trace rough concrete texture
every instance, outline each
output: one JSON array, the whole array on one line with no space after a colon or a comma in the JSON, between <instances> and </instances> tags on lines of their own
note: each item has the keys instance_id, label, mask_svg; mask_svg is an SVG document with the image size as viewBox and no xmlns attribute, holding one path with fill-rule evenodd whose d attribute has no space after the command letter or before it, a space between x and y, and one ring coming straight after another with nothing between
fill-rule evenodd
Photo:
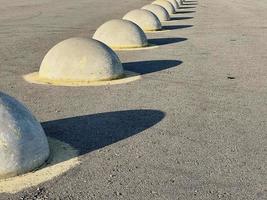
<instances>
[{"instance_id":1,"label":"rough concrete texture","mask_svg":"<svg viewBox=\"0 0 267 200\"><path fill-rule=\"evenodd\" d=\"M50 154L49 158L45 163L45 164L41 166L37 169L19 176L16 176L5 179L0 179L0 193L16 193L25 189L36 186L40 184L48 181L68 171L76 166L80 163L78 155L79 154L78 150L74 148L70 145L59 140L52 138L48 138L48 142L50 150Z\"/></svg>"},{"instance_id":2,"label":"rough concrete texture","mask_svg":"<svg viewBox=\"0 0 267 200\"><path fill-rule=\"evenodd\" d=\"M47 139L43 130L40 124L25 106L13 98L1 92L0 93L0 179L5 178L16 176L30 171L38 167L44 163L47 159L49 155L49 148Z\"/></svg>"},{"instance_id":3,"label":"rough concrete texture","mask_svg":"<svg viewBox=\"0 0 267 200\"><path fill-rule=\"evenodd\" d=\"M169 21L170 20L170 16L167 10L161 6L154 4L149 4L144 6L141 8L149 11L155 14L161 22L165 21Z\"/></svg>"},{"instance_id":4,"label":"rough concrete texture","mask_svg":"<svg viewBox=\"0 0 267 200\"><path fill-rule=\"evenodd\" d=\"M149 11L141 9L136 9L129 12L125 15L124 15L123 19L131 21L136 24L144 31L154 31L159 30L162 28L161 23L159 19L156 15Z\"/></svg>"},{"instance_id":5,"label":"rough concrete texture","mask_svg":"<svg viewBox=\"0 0 267 200\"><path fill-rule=\"evenodd\" d=\"M110 47L115 49L130 48L134 48L143 47L148 45L146 36L142 29L137 25L131 21L125 20L114 19L106 22L98 28L93 36L93 38L100 41L104 43Z\"/></svg>"},{"instance_id":6,"label":"rough concrete texture","mask_svg":"<svg viewBox=\"0 0 267 200\"><path fill-rule=\"evenodd\" d=\"M0 200L35 199L69 199L73 200L94 199L108 200L112 199L135 200L145 199L158 200L166 199L207 200L266 200L266 169L267 91L267 54L267 0L236 0L187 0L171 21L162 24L171 31L148 34L149 42L155 42L161 47L144 51L117 52L125 69L138 72L144 77L140 80L126 84L96 87L58 87L29 84L22 79L22 75L38 70L43 57L48 50L60 41L74 36L91 37L99 26L110 19L119 19L130 10L139 8L152 2L147 0L74 0L14 0L2 2L0 17L0 65L1 69L0 88L26 104L42 124L47 134L79 150L80 154L80 165L58 177L45 183L11 195L6 193L0 194Z\"/></svg>"},{"instance_id":7,"label":"rough concrete texture","mask_svg":"<svg viewBox=\"0 0 267 200\"><path fill-rule=\"evenodd\" d=\"M166 0L171 3L175 9L178 9L179 7L179 5L177 1L175 0Z\"/></svg>"},{"instance_id":8,"label":"rough concrete texture","mask_svg":"<svg viewBox=\"0 0 267 200\"><path fill-rule=\"evenodd\" d=\"M111 80L119 77L123 75L123 68L121 63L118 57L114 51L104 44L98 41L92 39L80 38L76 37L65 40L56 45L48 52L44 58L40 67L39 75L40 79L46 79L58 81L72 81L76 82L85 81L92 81Z\"/></svg>"},{"instance_id":9,"label":"rough concrete texture","mask_svg":"<svg viewBox=\"0 0 267 200\"><path fill-rule=\"evenodd\" d=\"M177 3L178 3L178 7L182 6L182 0L176 0ZM196 1L193 1L191 2L192 3L194 4ZM190 3L190 2L189 3Z\"/></svg>"},{"instance_id":10,"label":"rough concrete texture","mask_svg":"<svg viewBox=\"0 0 267 200\"><path fill-rule=\"evenodd\" d=\"M175 13L175 11L176 13L175 8L169 1L165 0L157 0L151 3L154 4L159 5L163 7L167 10L170 15Z\"/></svg>"}]
</instances>

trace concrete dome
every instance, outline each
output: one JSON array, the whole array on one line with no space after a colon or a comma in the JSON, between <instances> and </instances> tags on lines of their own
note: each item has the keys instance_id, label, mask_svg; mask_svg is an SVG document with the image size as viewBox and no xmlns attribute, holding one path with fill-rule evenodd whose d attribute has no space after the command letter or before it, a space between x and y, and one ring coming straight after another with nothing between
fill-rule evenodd
<instances>
[{"instance_id":1,"label":"concrete dome","mask_svg":"<svg viewBox=\"0 0 267 200\"><path fill-rule=\"evenodd\" d=\"M47 159L49 155L49 147L47 139L43 130L40 124L34 117L26 107L19 102L13 98L1 92L0 93L0 178L6 178L19 175L30 171L38 167L44 163Z\"/></svg>"},{"instance_id":2,"label":"concrete dome","mask_svg":"<svg viewBox=\"0 0 267 200\"><path fill-rule=\"evenodd\" d=\"M141 9L136 9L127 13L123 18L124 20L128 20L131 21L136 24L142 29L145 31L153 31L160 30L162 27L160 22L157 16L151 12L147 10Z\"/></svg>"},{"instance_id":3,"label":"concrete dome","mask_svg":"<svg viewBox=\"0 0 267 200\"><path fill-rule=\"evenodd\" d=\"M55 46L47 53L42 62L39 73L39 78L44 79L55 81L67 81L72 82L95 81L108 80L115 79L123 75L123 68L121 63L117 55L109 47L102 43L98 41L92 39L80 38L70 38L59 43Z\"/></svg>"},{"instance_id":4,"label":"concrete dome","mask_svg":"<svg viewBox=\"0 0 267 200\"><path fill-rule=\"evenodd\" d=\"M165 0L157 0L152 3L153 4L159 5L163 7L167 10L169 14L173 14L175 13L175 9L171 3L169 1Z\"/></svg>"},{"instance_id":5,"label":"concrete dome","mask_svg":"<svg viewBox=\"0 0 267 200\"><path fill-rule=\"evenodd\" d=\"M151 4L147 5L141 8L147 10L153 13L157 16L160 21L166 21L170 20L170 16L167 10L161 6L154 4Z\"/></svg>"},{"instance_id":6,"label":"concrete dome","mask_svg":"<svg viewBox=\"0 0 267 200\"><path fill-rule=\"evenodd\" d=\"M175 9L178 9L179 7L179 5L177 1L175 0L166 0L168 1L172 4Z\"/></svg>"},{"instance_id":7,"label":"concrete dome","mask_svg":"<svg viewBox=\"0 0 267 200\"><path fill-rule=\"evenodd\" d=\"M133 22L126 20L114 19L116 20L111 20L105 23L98 28L95 33L93 37L94 39L98 40L115 49L131 48L135 48L144 47L148 45L147 39L145 34L141 28Z\"/></svg>"},{"instance_id":8,"label":"concrete dome","mask_svg":"<svg viewBox=\"0 0 267 200\"><path fill-rule=\"evenodd\" d=\"M182 4L182 0L176 0L176 1L178 5L179 8Z\"/></svg>"}]
</instances>

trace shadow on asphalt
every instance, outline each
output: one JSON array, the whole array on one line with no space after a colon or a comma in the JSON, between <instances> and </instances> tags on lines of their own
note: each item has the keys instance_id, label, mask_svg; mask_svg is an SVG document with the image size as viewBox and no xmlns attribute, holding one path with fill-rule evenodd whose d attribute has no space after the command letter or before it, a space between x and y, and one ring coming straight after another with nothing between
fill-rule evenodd
<instances>
[{"instance_id":1,"label":"shadow on asphalt","mask_svg":"<svg viewBox=\"0 0 267 200\"><path fill-rule=\"evenodd\" d=\"M79 151L79 154L82 155L87 153L101 148L132 136L137 134L151 127L159 122L164 118L165 115L166 114L158 110L153 110L146 109L142 110L129 110L112 112L100 113L90 115L73 117L51 121L43 122L42 125L48 137L54 138L68 144ZM60 160L59 163L65 160Z\"/></svg>"},{"instance_id":2,"label":"shadow on asphalt","mask_svg":"<svg viewBox=\"0 0 267 200\"><path fill-rule=\"evenodd\" d=\"M158 45L162 46L160 45L165 45L177 43L182 42L187 40L187 38L156 38L152 39L150 39L147 41L151 44Z\"/></svg>"},{"instance_id":3,"label":"shadow on asphalt","mask_svg":"<svg viewBox=\"0 0 267 200\"><path fill-rule=\"evenodd\" d=\"M171 21L178 20L183 20L195 18L193 17L171 17Z\"/></svg>"},{"instance_id":4,"label":"shadow on asphalt","mask_svg":"<svg viewBox=\"0 0 267 200\"><path fill-rule=\"evenodd\" d=\"M196 3L197 5L198 1L185 1L181 3L183 4L181 5L186 5L188 3Z\"/></svg>"},{"instance_id":5,"label":"shadow on asphalt","mask_svg":"<svg viewBox=\"0 0 267 200\"><path fill-rule=\"evenodd\" d=\"M195 13L197 11L177 11L176 14L184 14L191 13Z\"/></svg>"},{"instance_id":6,"label":"shadow on asphalt","mask_svg":"<svg viewBox=\"0 0 267 200\"><path fill-rule=\"evenodd\" d=\"M193 27L193 25L166 25L168 26L163 26L163 30L172 30L181 29Z\"/></svg>"},{"instance_id":7,"label":"shadow on asphalt","mask_svg":"<svg viewBox=\"0 0 267 200\"><path fill-rule=\"evenodd\" d=\"M183 61L175 60L152 60L148 61L141 61L124 63L123 66L124 69L127 70L135 72L141 74L146 74L164 70L170 68L175 67L183 63L181 62Z\"/></svg>"},{"instance_id":8,"label":"shadow on asphalt","mask_svg":"<svg viewBox=\"0 0 267 200\"><path fill-rule=\"evenodd\" d=\"M191 6L181 6L183 7L179 7L179 9L190 9L195 8L197 7Z\"/></svg>"},{"instance_id":9,"label":"shadow on asphalt","mask_svg":"<svg viewBox=\"0 0 267 200\"><path fill-rule=\"evenodd\" d=\"M197 3L185 3L187 4L183 4L183 6L194 6L199 4Z\"/></svg>"}]
</instances>

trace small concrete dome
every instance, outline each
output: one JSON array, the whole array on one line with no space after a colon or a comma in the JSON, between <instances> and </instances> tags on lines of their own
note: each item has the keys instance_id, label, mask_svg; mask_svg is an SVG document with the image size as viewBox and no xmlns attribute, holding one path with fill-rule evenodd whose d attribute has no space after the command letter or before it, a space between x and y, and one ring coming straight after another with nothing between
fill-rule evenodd
<instances>
[{"instance_id":1,"label":"small concrete dome","mask_svg":"<svg viewBox=\"0 0 267 200\"><path fill-rule=\"evenodd\" d=\"M160 30L162 27L160 22L157 16L151 12L147 10L141 9L136 9L127 13L123 18L124 20L128 20L131 21L136 24L142 29L145 31L153 31Z\"/></svg>"},{"instance_id":2,"label":"small concrete dome","mask_svg":"<svg viewBox=\"0 0 267 200\"><path fill-rule=\"evenodd\" d=\"M30 171L37 168L41 165L48 159L49 153L49 147L47 139L45 134L40 124L25 106L13 98L1 92L0 93L0 178L6 178L19 175Z\"/></svg>"},{"instance_id":3,"label":"small concrete dome","mask_svg":"<svg viewBox=\"0 0 267 200\"><path fill-rule=\"evenodd\" d=\"M174 7L173 6L169 1L165 0L157 0L152 3L153 4L159 5L163 7L167 10L169 14L174 14L176 12Z\"/></svg>"},{"instance_id":4,"label":"small concrete dome","mask_svg":"<svg viewBox=\"0 0 267 200\"><path fill-rule=\"evenodd\" d=\"M179 5L177 1L175 0L166 0L168 1L172 4L175 9L178 9L179 7Z\"/></svg>"},{"instance_id":5,"label":"small concrete dome","mask_svg":"<svg viewBox=\"0 0 267 200\"><path fill-rule=\"evenodd\" d=\"M160 21L166 21L170 20L170 16L167 10L161 6L154 4L151 4L147 5L141 8L147 10L153 13L157 16Z\"/></svg>"},{"instance_id":6,"label":"small concrete dome","mask_svg":"<svg viewBox=\"0 0 267 200\"><path fill-rule=\"evenodd\" d=\"M102 43L98 41L92 39L80 38L70 38L59 43L55 46L47 53L42 62L39 73L39 77L42 79L45 79L57 81L68 81L72 82L93 81L109 80L117 78L123 75L123 68L121 63L117 55L109 47Z\"/></svg>"},{"instance_id":7,"label":"small concrete dome","mask_svg":"<svg viewBox=\"0 0 267 200\"><path fill-rule=\"evenodd\" d=\"M111 20L105 23L98 28L95 33L93 37L93 38L102 42L111 47L116 49L131 48L135 48L144 47L148 45L147 39L145 34L141 28L133 22L126 20L114 19L116 20Z\"/></svg>"}]
</instances>

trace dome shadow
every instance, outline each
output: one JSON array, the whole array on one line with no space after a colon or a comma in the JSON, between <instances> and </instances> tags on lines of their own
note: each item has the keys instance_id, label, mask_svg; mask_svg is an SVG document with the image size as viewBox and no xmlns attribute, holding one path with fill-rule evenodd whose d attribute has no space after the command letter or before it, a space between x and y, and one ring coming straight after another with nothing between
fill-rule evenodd
<instances>
[{"instance_id":1,"label":"dome shadow","mask_svg":"<svg viewBox=\"0 0 267 200\"><path fill-rule=\"evenodd\" d=\"M177 43L182 42L187 40L187 38L153 38L155 39L151 39L147 40L149 41L149 43L157 45L165 45Z\"/></svg>"},{"instance_id":2,"label":"dome shadow","mask_svg":"<svg viewBox=\"0 0 267 200\"><path fill-rule=\"evenodd\" d=\"M184 20L189 19L193 19L195 17L171 17L171 21L178 20Z\"/></svg>"},{"instance_id":3,"label":"dome shadow","mask_svg":"<svg viewBox=\"0 0 267 200\"><path fill-rule=\"evenodd\" d=\"M146 109L142 110L130 110L93 114L91 115L79 116L62 119L44 122L42 123L42 127L43 127L47 136L53 139L55 139L67 144L78 151L80 156L81 155L85 154L112 144L137 134L153 126L159 122L164 118L165 115L166 114L158 110L153 110ZM61 162L72 158L64 158L64 160L60 160L57 162Z\"/></svg>"},{"instance_id":4,"label":"dome shadow","mask_svg":"<svg viewBox=\"0 0 267 200\"><path fill-rule=\"evenodd\" d=\"M174 30L188 28L193 27L193 25L170 25L166 26L163 26L163 29L166 30Z\"/></svg>"},{"instance_id":5,"label":"dome shadow","mask_svg":"<svg viewBox=\"0 0 267 200\"><path fill-rule=\"evenodd\" d=\"M190 1L187 0L182 1L185 3L197 3L199 1L195 1L189 0Z\"/></svg>"},{"instance_id":6,"label":"dome shadow","mask_svg":"<svg viewBox=\"0 0 267 200\"><path fill-rule=\"evenodd\" d=\"M189 4L194 3L195 4L196 3L197 5L198 1L184 1L180 4L184 5L188 4L189 2Z\"/></svg>"},{"instance_id":7,"label":"dome shadow","mask_svg":"<svg viewBox=\"0 0 267 200\"><path fill-rule=\"evenodd\" d=\"M182 5L186 6L195 6L199 4L197 3L187 3Z\"/></svg>"},{"instance_id":8,"label":"dome shadow","mask_svg":"<svg viewBox=\"0 0 267 200\"><path fill-rule=\"evenodd\" d=\"M174 67L178 66L178 65L182 64L182 61L176 60L152 60L150 61L141 61L124 63L123 65L124 69L138 73L142 75L143 74L147 74L155 72L160 71Z\"/></svg>"},{"instance_id":9,"label":"dome shadow","mask_svg":"<svg viewBox=\"0 0 267 200\"><path fill-rule=\"evenodd\" d=\"M182 14L195 13L197 11L177 11L176 14Z\"/></svg>"},{"instance_id":10,"label":"dome shadow","mask_svg":"<svg viewBox=\"0 0 267 200\"><path fill-rule=\"evenodd\" d=\"M193 6L189 6L185 5L187 6L183 6L178 9L192 9L197 7Z\"/></svg>"}]
</instances>

